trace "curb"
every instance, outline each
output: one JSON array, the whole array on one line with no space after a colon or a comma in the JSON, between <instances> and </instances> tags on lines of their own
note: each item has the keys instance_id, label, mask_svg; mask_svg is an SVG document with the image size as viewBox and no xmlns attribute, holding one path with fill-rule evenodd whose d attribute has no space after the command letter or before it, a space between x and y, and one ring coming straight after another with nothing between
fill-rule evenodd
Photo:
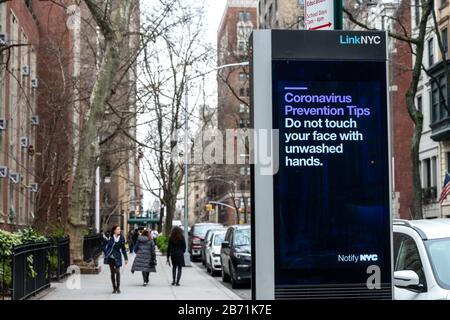
<instances>
[{"instance_id":1,"label":"curb","mask_svg":"<svg viewBox=\"0 0 450 320\"><path fill-rule=\"evenodd\" d=\"M228 288L221 284L217 281L215 280L209 275L199 266L192 262L191 264L193 268L197 271L205 278L215 286L221 290L226 293L226 295L230 297L231 300L244 300L243 298L238 295Z\"/></svg>"}]
</instances>

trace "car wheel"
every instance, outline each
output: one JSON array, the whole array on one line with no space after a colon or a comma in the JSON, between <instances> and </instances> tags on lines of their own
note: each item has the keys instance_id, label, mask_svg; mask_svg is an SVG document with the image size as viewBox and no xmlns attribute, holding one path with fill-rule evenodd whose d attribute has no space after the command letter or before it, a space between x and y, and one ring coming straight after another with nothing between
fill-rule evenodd
<instances>
[{"instance_id":1,"label":"car wheel","mask_svg":"<svg viewBox=\"0 0 450 320\"><path fill-rule=\"evenodd\" d=\"M225 273L224 269L222 267L221 275L222 273L222 281L224 282L228 282L230 281L230 277L229 275Z\"/></svg>"},{"instance_id":2,"label":"car wheel","mask_svg":"<svg viewBox=\"0 0 450 320\"><path fill-rule=\"evenodd\" d=\"M231 285L233 289L237 289L239 286L239 284L235 278L235 274L232 264L230 264L230 273Z\"/></svg>"}]
</instances>

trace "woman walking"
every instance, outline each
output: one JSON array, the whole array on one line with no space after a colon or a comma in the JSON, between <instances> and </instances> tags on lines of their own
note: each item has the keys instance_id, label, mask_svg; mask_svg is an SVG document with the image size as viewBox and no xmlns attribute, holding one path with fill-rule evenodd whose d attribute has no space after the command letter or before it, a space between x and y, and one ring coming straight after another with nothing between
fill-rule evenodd
<instances>
[{"instance_id":1,"label":"woman walking","mask_svg":"<svg viewBox=\"0 0 450 320\"><path fill-rule=\"evenodd\" d=\"M109 265L111 273L111 278L113 289L113 294L120 293L120 269L122 265L122 253L125 259L125 266L128 262L128 258L125 246L125 238L121 233L121 229L118 225L114 225L111 232L111 236L104 236L104 263Z\"/></svg>"},{"instance_id":2,"label":"woman walking","mask_svg":"<svg viewBox=\"0 0 450 320\"><path fill-rule=\"evenodd\" d=\"M133 263L132 270L131 270L133 274L136 271L142 271L143 281L144 288L149 282L149 276L150 272L156 272L156 260L155 245L150 233L148 230L144 230L142 234L137 239L134 249L136 256Z\"/></svg>"},{"instance_id":3,"label":"woman walking","mask_svg":"<svg viewBox=\"0 0 450 320\"><path fill-rule=\"evenodd\" d=\"M179 286L182 272L182 267L185 266L184 259L184 254L186 250L186 243L183 235L183 231L179 227L175 227L172 231L169 239L167 251L167 261L170 265L169 258L170 256L172 263L172 270L173 280L172 285L176 285Z\"/></svg>"}]
</instances>

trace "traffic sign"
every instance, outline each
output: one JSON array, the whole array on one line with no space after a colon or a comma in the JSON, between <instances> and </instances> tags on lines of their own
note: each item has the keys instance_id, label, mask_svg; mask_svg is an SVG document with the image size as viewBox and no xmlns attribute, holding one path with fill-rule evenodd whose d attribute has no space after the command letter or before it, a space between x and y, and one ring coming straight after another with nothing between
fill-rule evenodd
<instances>
[{"instance_id":1,"label":"traffic sign","mask_svg":"<svg viewBox=\"0 0 450 320\"><path fill-rule=\"evenodd\" d=\"M335 0L305 0L305 25L307 30L331 30L338 29L335 26Z\"/></svg>"}]
</instances>

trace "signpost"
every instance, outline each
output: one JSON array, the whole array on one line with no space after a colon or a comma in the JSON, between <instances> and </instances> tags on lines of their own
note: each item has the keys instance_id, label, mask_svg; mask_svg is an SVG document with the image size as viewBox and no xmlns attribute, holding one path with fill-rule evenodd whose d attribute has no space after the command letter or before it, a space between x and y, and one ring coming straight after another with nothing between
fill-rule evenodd
<instances>
[{"instance_id":1,"label":"signpost","mask_svg":"<svg viewBox=\"0 0 450 320\"><path fill-rule=\"evenodd\" d=\"M255 130L255 149L262 148L258 133L262 130L276 130L272 143L275 149L267 152L279 162L272 166L279 169L270 176L263 170L265 163L255 158L252 170L252 207L255 213L252 222L253 281L252 286L254 299L366 298L371 299L392 299L392 269L391 182L387 67L386 32L334 31L258 30L253 33L251 45L252 118Z\"/></svg>"},{"instance_id":2,"label":"signpost","mask_svg":"<svg viewBox=\"0 0 450 320\"><path fill-rule=\"evenodd\" d=\"M342 0L306 0L304 8L306 30L337 30L342 29Z\"/></svg>"}]
</instances>

